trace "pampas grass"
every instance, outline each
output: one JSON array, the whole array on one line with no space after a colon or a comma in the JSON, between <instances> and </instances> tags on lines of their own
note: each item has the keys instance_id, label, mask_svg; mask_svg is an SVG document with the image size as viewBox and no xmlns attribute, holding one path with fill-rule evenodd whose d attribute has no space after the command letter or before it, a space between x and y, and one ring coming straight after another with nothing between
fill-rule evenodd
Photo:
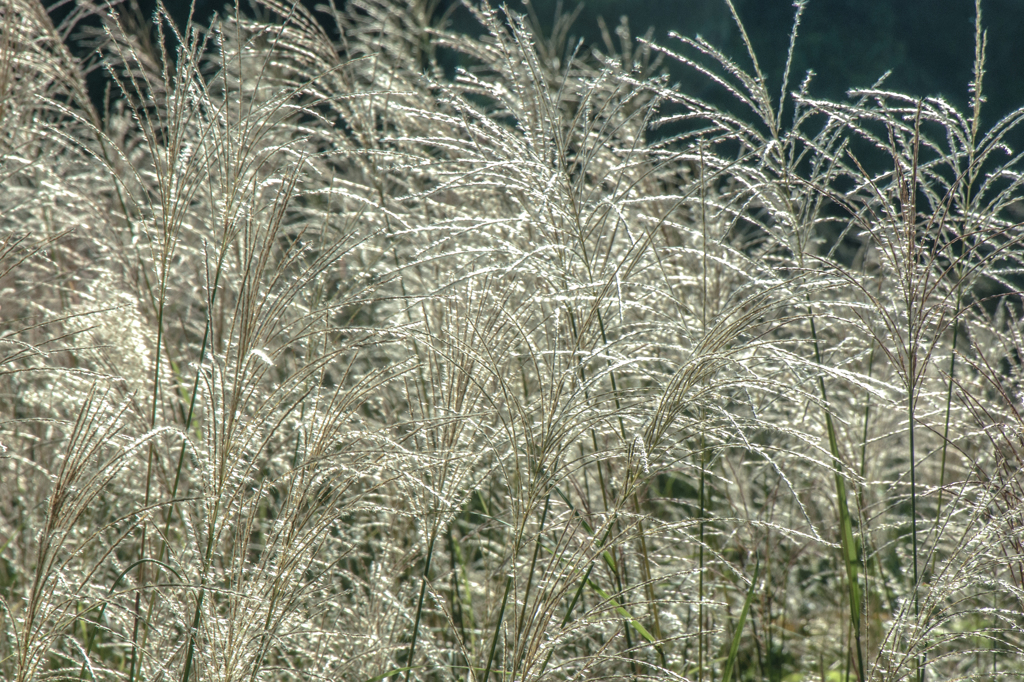
<instances>
[{"instance_id":1,"label":"pampas grass","mask_svg":"<svg viewBox=\"0 0 1024 682\"><path fill-rule=\"evenodd\" d=\"M982 128L985 38L979 1L971 110L884 90L884 80L840 103L814 99L811 75L768 82L753 51L730 57L699 38L632 39L625 24L602 50L565 45L566 20L548 37L529 16L467 2L482 35L451 34L427 2L359 0L318 12L272 0L180 28L160 9L150 36L124 7L81 5L58 27L35 0L0 3L0 325L0 674L4 679L155 680L809 680L1012 679L1023 673L1021 332L1021 156L1004 141L1024 120L1024 109ZM728 111L686 94L659 75L665 59L697 70L734 98ZM69 50L70 35L96 48L84 62ZM439 66L439 50L459 56L454 76ZM792 62L803 4L797 3L787 66ZM101 98L86 85L95 71L105 79Z\"/></svg>"}]
</instances>

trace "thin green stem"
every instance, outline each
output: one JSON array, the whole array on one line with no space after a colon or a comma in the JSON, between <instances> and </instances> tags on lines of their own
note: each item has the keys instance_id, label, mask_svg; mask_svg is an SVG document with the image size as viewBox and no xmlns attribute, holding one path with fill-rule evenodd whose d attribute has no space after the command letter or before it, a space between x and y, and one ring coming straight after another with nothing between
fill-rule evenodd
<instances>
[{"instance_id":1,"label":"thin green stem","mask_svg":"<svg viewBox=\"0 0 1024 682\"><path fill-rule=\"evenodd\" d=\"M848 506L845 476L842 471L837 437L832 418L830 405L823 377L819 371L818 380L831 456L839 509L842 553L847 575L851 625L854 633L858 666L858 681L864 682L866 674L864 664L861 639L861 596L858 573L857 548L853 537L851 517ZM814 320L813 309L808 311L814 349L815 361L818 366L823 366L818 337Z\"/></svg>"},{"instance_id":2,"label":"thin green stem","mask_svg":"<svg viewBox=\"0 0 1024 682\"><path fill-rule=\"evenodd\" d=\"M421 621L422 611L429 574L434 545L436 539L437 531L435 530L432 534L429 542L422 579L414 625L412 636L409 648L405 681L408 682L414 662L413 660L415 651L419 626Z\"/></svg>"},{"instance_id":3,"label":"thin green stem","mask_svg":"<svg viewBox=\"0 0 1024 682\"><path fill-rule=\"evenodd\" d=\"M524 627L526 623L526 613L535 570L538 557L542 542L542 535L546 519L550 505L550 493L546 498L545 505L543 510L529 572L527 578L527 582L523 597L523 603L520 614L519 623L517 629L517 641L521 640ZM526 654L524 650L517 658L514 665L512 678L515 679L521 662L522 656Z\"/></svg>"},{"instance_id":4,"label":"thin green stem","mask_svg":"<svg viewBox=\"0 0 1024 682\"><path fill-rule=\"evenodd\" d=\"M513 576L509 575L507 579L504 594L502 600L489 654L487 663L484 674L482 678L482 682L487 682L489 677L497 644L500 634L503 617L509 593L513 580Z\"/></svg>"},{"instance_id":5,"label":"thin green stem","mask_svg":"<svg viewBox=\"0 0 1024 682\"><path fill-rule=\"evenodd\" d=\"M699 601L698 624L699 633L698 644L698 681L703 682L705 652L704 557L706 500L705 495L706 461L706 443L703 429L705 418L703 408L700 414L701 428L699 498L699 556L698 593ZM707 253L706 190L704 177L705 169L703 139L699 140L700 172L699 184L700 190L702 242L702 288L701 311L702 335L707 335L707 315L708 299L707 276Z\"/></svg>"},{"instance_id":6,"label":"thin green stem","mask_svg":"<svg viewBox=\"0 0 1024 682\"><path fill-rule=\"evenodd\" d=\"M950 427L952 395L955 378L955 374L959 321L961 306L960 292L958 286L956 298L956 309L954 317L952 346L950 353L950 361L948 373L948 379L941 458L935 525L936 541L938 540L938 534L941 521L944 487L944 479L946 467ZM931 571L933 574L937 555L933 554Z\"/></svg>"}]
</instances>

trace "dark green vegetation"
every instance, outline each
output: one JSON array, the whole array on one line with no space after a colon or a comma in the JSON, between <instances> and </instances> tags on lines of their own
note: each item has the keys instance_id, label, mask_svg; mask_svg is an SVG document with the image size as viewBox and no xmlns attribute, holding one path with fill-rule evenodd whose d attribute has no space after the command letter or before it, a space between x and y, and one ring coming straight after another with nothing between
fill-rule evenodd
<instances>
[{"instance_id":1,"label":"dark green vegetation","mask_svg":"<svg viewBox=\"0 0 1024 682\"><path fill-rule=\"evenodd\" d=\"M0 677L6 680L232 681L281 680L886 680L1013 679L1024 673L1024 555L1021 274L1021 159L1007 144L1024 111L982 128L985 37L979 20L968 108L885 90L883 82L840 103L811 98L799 73L765 77L753 50L731 56L698 39L674 38L660 46L611 30L603 50L567 51L565 23L540 32L526 16L471 7L482 37L451 33L423 2L364 0L318 15L272 0L183 33L162 17L150 34L137 16L105 10L89 19L103 30L70 37L80 13L56 29L36 0L1 0L0 68ZM732 100L722 109L658 76L669 61L693 70ZM454 52L463 68L450 79L437 57ZM72 55L67 41L95 46L84 61ZM88 83L105 78L98 106Z\"/></svg>"}]
</instances>

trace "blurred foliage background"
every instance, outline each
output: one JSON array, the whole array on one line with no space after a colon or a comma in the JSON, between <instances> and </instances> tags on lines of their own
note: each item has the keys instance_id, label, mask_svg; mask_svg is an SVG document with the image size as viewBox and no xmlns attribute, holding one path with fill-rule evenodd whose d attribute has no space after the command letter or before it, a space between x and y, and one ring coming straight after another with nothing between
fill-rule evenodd
<instances>
[{"instance_id":1,"label":"blurred foliage background","mask_svg":"<svg viewBox=\"0 0 1024 682\"><path fill-rule=\"evenodd\" d=\"M813 97L841 100L850 88L868 87L887 71L892 71L884 87L917 96L941 95L963 111L967 108L973 58L974 0L808 0L801 24L795 59L795 88L808 70L815 72L809 92ZM747 67L745 46L724 0L588 0L582 3L558 0L533 0L532 11L548 33L557 14L578 14L568 33L568 44L603 46L601 21L613 37L624 16L634 37L651 31L651 37L661 45L674 46L670 32L688 36L699 34ZM982 0L983 25L989 36L984 87L987 102L981 126L986 129L1024 102L1024 0ZM795 9L792 0L733 0L773 89L779 87ZM466 33L480 30L459 0L422 0L434 10L435 21ZM166 6L183 26L192 6L195 19L206 24L212 14L225 8L222 0L166 0ZM685 85L690 93L711 102L727 101L708 81L672 62L669 78ZM156 0L128 0L140 16L151 17ZM56 15L69 11L70 3L48 0ZM525 13L530 10L522 0L509 0L508 8ZM312 10L330 0L302 0ZM1014 139L1015 147L1024 146L1024 140ZM495 7L504 4L498 0L489 0ZM334 0L338 7L346 0ZM452 70L457 64L445 63Z\"/></svg>"},{"instance_id":2,"label":"blurred foliage background","mask_svg":"<svg viewBox=\"0 0 1024 682\"><path fill-rule=\"evenodd\" d=\"M809 0L801 22L794 74L815 71L811 94L832 99L842 98L850 87L868 87L889 69L892 73L886 87L918 96L942 95L960 108L966 108L973 58L974 0ZM609 25L617 23L619 15L627 14L634 31L640 34L653 25L655 39L666 42L669 30L684 35L701 34L737 60L747 53L724 0L589 0L582 10L575 27L586 40L599 40L598 17L603 16ZM1019 106L1024 98L1024 0L982 0L983 26L989 33L986 86L992 121ZM778 88L794 13L792 0L733 0L764 69ZM538 9L555 3L539 2ZM707 82L694 78L694 84Z\"/></svg>"}]
</instances>

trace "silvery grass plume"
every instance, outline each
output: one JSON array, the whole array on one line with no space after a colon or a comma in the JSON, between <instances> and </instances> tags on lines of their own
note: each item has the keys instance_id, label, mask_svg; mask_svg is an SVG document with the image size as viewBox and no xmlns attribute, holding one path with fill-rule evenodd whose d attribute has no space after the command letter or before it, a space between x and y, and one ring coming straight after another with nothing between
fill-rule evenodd
<instances>
[{"instance_id":1,"label":"silvery grass plume","mask_svg":"<svg viewBox=\"0 0 1024 682\"><path fill-rule=\"evenodd\" d=\"M127 7L80 4L56 27L38 1L4 0L0 49L0 313L1 317L0 670L4 679L191 680L991 679L1021 674L1020 157L1005 142L1024 112L981 128L985 43L979 2L971 111L874 87L835 103L812 98L813 79L790 74L804 3L797 3L783 82L769 83L732 5L748 54L731 57L700 38L633 39L626 21L596 49L566 43L572 15L559 15L546 35L536 13L464 2L480 35L454 34L434 3L363 0L318 9L267 0L180 28L161 7L150 25ZM734 106L712 106L671 85L660 69L667 59L697 70L732 96ZM86 86L103 75L102 97Z\"/></svg>"}]
</instances>

